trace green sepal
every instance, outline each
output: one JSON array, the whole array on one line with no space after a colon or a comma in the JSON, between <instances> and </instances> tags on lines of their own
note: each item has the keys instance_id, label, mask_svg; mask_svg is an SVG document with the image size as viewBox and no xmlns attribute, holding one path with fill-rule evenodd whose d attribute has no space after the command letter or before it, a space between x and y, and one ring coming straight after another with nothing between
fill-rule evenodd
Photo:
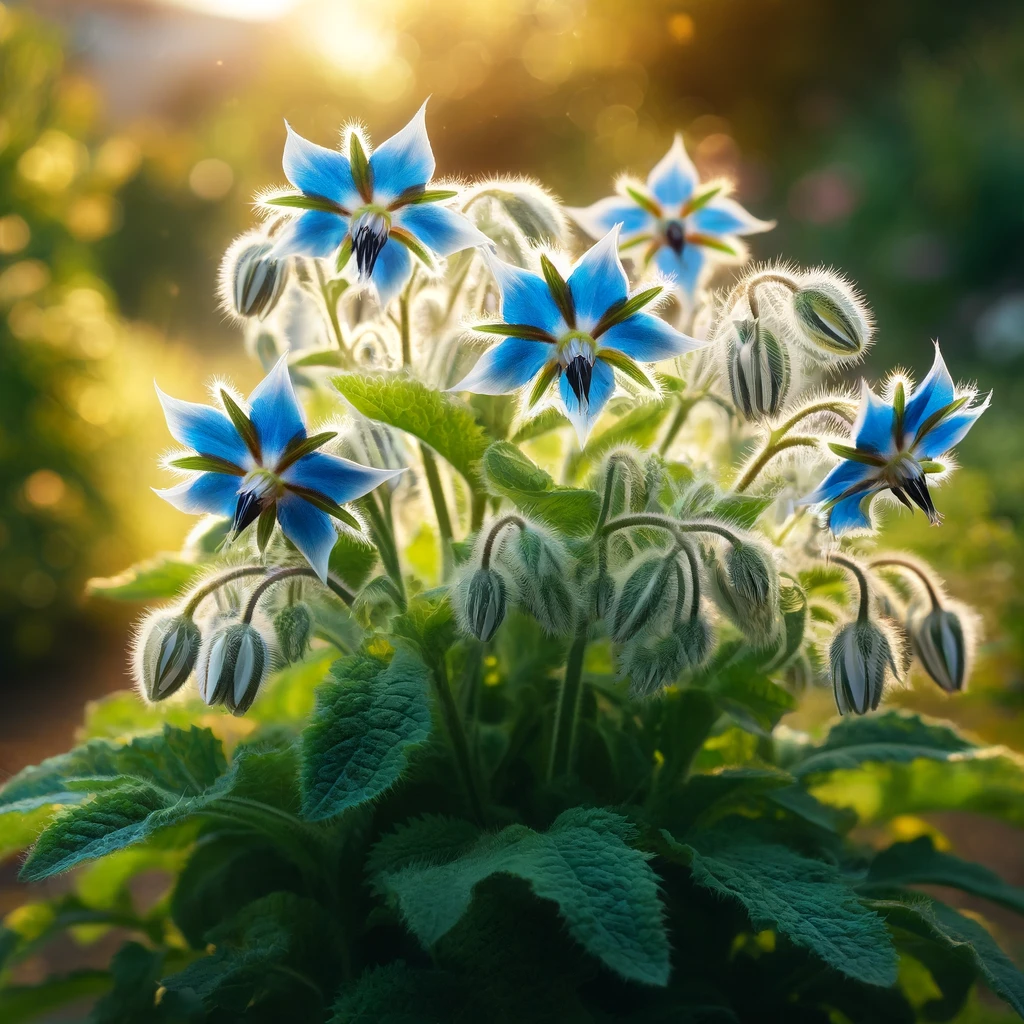
<instances>
[{"instance_id":1,"label":"green sepal","mask_svg":"<svg viewBox=\"0 0 1024 1024\"><path fill-rule=\"evenodd\" d=\"M655 390L655 384L642 368L631 358L619 350L610 348L603 348L597 353L597 358L605 362L610 366L619 370L646 389Z\"/></svg>"},{"instance_id":2,"label":"green sepal","mask_svg":"<svg viewBox=\"0 0 1024 1024\"><path fill-rule=\"evenodd\" d=\"M680 213L680 217L686 217L699 210L705 206L722 191L723 185L716 185L693 197L685 203Z\"/></svg>"},{"instance_id":3,"label":"green sepal","mask_svg":"<svg viewBox=\"0 0 1024 1024\"><path fill-rule=\"evenodd\" d=\"M435 268L435 263L430 253L415 236L399 227L391 227L390 232L391 238L405 247L431 270Z\"/></svg>"},{"instance_id":4,"label":"green sepal","mask_svg":"<svg viewBox=\"0 0 1024 1024\"><path fill-rule=\"evenodd\" d=\"M287 483L285 488L300 497L321 511L335 518L356 530L362 530L358 520L341 505L319 492Z\"/></svg>"},{"instance_id":5,"label":"green sepal","mask_svg":"<svg viewBox=\"0 0 1024 1024\"><path fill-rule=\"evenodd\" d=\"M896 386L893 397L893 408L894 412L893 427L893 435L898 448L902 446L903 429L906 401L906 393L904 383L900 380Z\"/></svg>"},{"instance_id":6,"label":"green sepal","mask_svg":"<svg viewBox=\"0 0 1024 1024\"><path fill-rule=\"evenodd\" d=\"M353 182L365 203L372 203L373 191L373 172L359 136L354 130L350 135L349 146L349 154L350 166Z\"/></svg>"},{"instance_id":7,"label":"green sepal","mask_svg":"<svg viewBox=\"0 0 1024 1024\"><path fill-rule=\"evenodd\" d=\"M546 364L536 379L528 400L526 408L531 409L539 402L558 373L559 363L553 360Z\"/></svg>"},{"instance_id":8,"label":"green sepal","mask_svg":"<svg viewBox=\"0 0 1024 1024\"><path fill-rule=\"evenodd\" d=\"M221 389L220 395L226 411L239 434L242 438L248 449L257 462L261 462L262 458L260 442L255 428L249 417L238 405L225 389Z\"/></svg>"},{"instance_id":9,"label":"green sepal","mask_svg":"<svg viewBox=\"0 0 1024 1024\"><path fill-rule=\"evenodd\" d=\"M335 269L337 273L341 273L347 265L352 255L353 249L352 236L347 232L338 250L335 265Z\"/></svg>"},{"instance_id":10,"label":"green sepal","mask_svg":"<svg viewBox=\"0 0 1024 1024\"><path fill-rule=\"evenodd\" d=\"M261 553L265 552L270 540L276 521L276 504L271 504L262 510L258 518L256 535L258 548Z\"/></svg>"},{"instance_id":11,"label":"green sepal","mask_svg":"<svg viewBox=\"0 0 1024 1024\"><path fill-rule=\"evenodd\" d=\"M732 256L737 256L738 252L734 247L715 237L705 234L693 234L686 236L686 241L691 244L699 245Z\"/></svg>"},{"instance_id":12,"label":"green sepal","mask_svg":"<svg viewBox=\"0 0 1024 1024\"><path fill-rule=\"evenodd\" d=\"M174 459L168 464L173 468L192 471L198 471L243 476L246 471L227 460L208 455L189 455Z\"/></svg>"},{"instance_id":13,"label":"green sepal","mask_svg":"<svg viewBox=\"0 0 1024 1024\"><path fill-rule=\"evenodd\" d=\"M625 190L629 197L648 213L657 218L661 218L662 214L662 210L660 204L652 197L631 186L626 186Z\"/></svg>"},{"instance_id":14,"label":"green sepal","mask_svg":"<svg viewBox=\"0 0 1024 1024\"><path fill-rule=\"evenodd\" d=\"M491 323L475 325L473 329L482 333L497 334L527 340L531 340L540 342L555 343L555 339L545 330L526 324Z\"/></svg>"},{"instance_id":15,"label":"green sepal","mask_svg":"<svg viewBox=\"0 0 1024 1024\"><path fill-rule=\"evenodd\" d=\"M576 316L574 302L571 291L566 282L547 256L542 254L540 260L543 275L556 305L566 323L572 330L576 327Z\"/></svg>"},{"instance_id":16,"label":"green sepal","mask_svg":"<svg viewBox=\"0 0 1024 1024\"><path fill-rule=\"evenodd\" d=\"M602 316L591 335L596 339L611 328L621 323L642 309L660 294L663 290L659 285L645 290L621 301L609 308Z\"/></svg>"},{"instance_id":17,"label":"green sepal","mask_svg":"<svg viewBox=\"0 0 1024 1024\"><path fill-rule=\"evenodd\" d=\"M276 467L276 472L280 473L305 456L317 450L330 440L337 436L337 431L326 431L307 437L294 439L287 445L283 454Z\"/></svg>"},{"instance_id":18,"label":"green sepal","mask_svg":"<svg viewBox=\"0 0 1024 1024\"><path fill-rule=\"evenodd\" d=\"M448 200L458 196L458 191L453 189L440 189L428 190L421 186L412 186L404 191L389 205L388 209L393 211L407 205L417 205Z\"/></svg>"},{"instance_id":19,"label":"green sepal","mask_svg":"<svg viewBox=\"0 0 1024 1024\"><path fill-rule=\"evenodd\" d=\"M262 204L271 206L325 212L341 215L347 214L349 211L334 201L321 196L311 195L303 193L295 193L269 197L262 200Z\"/></svg>"},{"instance_id":20,"label":"green sepal","mask_svg":"<svg viewBox=\"0 0 1024 1024\"><path fill-rule=\"evenodd\" d=\"M915 439L920 440L943 420L950 415L962 408L970 399L971 395L964 395L948 405L938 410L926 419L921 425L916 432Z\"/></svg>"},{"instance_id":21,"label":"green sepal","mask_svg":"<svg viewBox=\"0 0 1024 1024\"><path fill-rule=\"evenodd\" d=\"M881 468L886 465L886 460L880 457L851 446L829 442L828 447L833 453L842 458Z\"/></svg>"}]
</instances>

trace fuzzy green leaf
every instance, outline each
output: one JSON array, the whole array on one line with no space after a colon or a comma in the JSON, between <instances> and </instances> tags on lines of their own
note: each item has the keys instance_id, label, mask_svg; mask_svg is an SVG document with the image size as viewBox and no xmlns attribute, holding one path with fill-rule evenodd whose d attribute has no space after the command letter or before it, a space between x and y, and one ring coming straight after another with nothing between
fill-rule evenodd
<instances>
[{"instance_id":1,"label":"fuzzy green leaf","mask_svg":"<svg viewBox=\"0 0 1024 1024\"><path fill-rule=\"evenodd\" d=\"M333 378L334 384L346 399L363 415L390 425L414 436L428 445L458 471L474 489L482 489L479 464L489 440L468 409L451 398L410 377L401 374L385 375L365 375L352 373Z\"/></svg>"},{"instance_id":2,"label":"fuzzy green leaf","mask_svg":"<svg viewBox=\"0 0 1024 1024\"><path fill-rule=\"evenodd\" d=\"M427 947L449 932L469 909L476 885L492 875L507 874L524 879L539 897L556 902L573 939L623 978L653 985L667 985L670 968L668 943L656 879L644 855L628 846L634 830L624 817L605 810L575 808L560 815L545 834L520 825L509 826L496 835L485 835L464 853L445 863L420 862L377 876L376 885L395 902L409 927Z\"/></svg>"},{"instance_id":3,"label":"fuzzy green leaf","mask_svg":"<svg viewBox=\"0 0 1024 1024\"><path fill-rule=\"evenodd\" d=\"M353 590L358 590L365 584L378 560L377 549L360 535L355 535L346 531L341 531L329 557L329 572L339 577Z\"/></svg>"},{"instance_id":4,"label":"fuzzy green leaf","mask_svg":"<svg viewBox=\"0 0 1024 1024\"><path fill-rule=\"evenodd\" d=\"M593 531L599 513L600 499L598 494L591 490L559 487L547 473L531 461L513 444L506 442L494 442L484 454L483 465L489 492L507 498L522 512L570 536L585 536Z\"/></svg>"},{"instance_id":5,"label":"fuzzy green leaf","mask_svg":"<svg viewBox=\"0 0 1024 1024\"><path fill-rule=\"evenodd\" d=\"M747 530L752 529L762 514L771 506L775 499L775 494L758 495L730 494L721 498L703 514L712 519Z\"/></svg>"},{"instance_id":6,"label":"fuzzy green leaf","mask_svg":"<svg viewBox=\"0 0 1024 1024\"><path fill-rule=\"evenodd\" d=\"M86 593L115 600L126 601L151 601L174 597L186 589L204 571L202 566L171 557L163 557L139 563L113 577L90 579L86 585Z\"/></svg>"},{"instance_id":7,"label":"fuzzy green leaf","mask_svg":"<svg viewBox=\"0 0 1024 1024\"><path fill-rule=\"evenodd\" d=\"M331 818L351 808L373 800L396 784L406 767L411 751L428 740L431 732L428 669L421 659L405 651L398 651L389 665L377 659L356 655L338 662L332 670L333 680L320 687L313 719L302 735L302 812L309 821Z\"/></svg>"},{"instance_id":8,"label":"fuzzy green leaf","mask_svg":"<svg viewBox=\"0 0 1024 1024\"><path fill-rule=\"evenodd\" d=\"M405 640L417 650L428 665L434 665L443 660L447 651L456 638L454 615L448 593L442 592L439 596L434 592L429 595L421 595L411 600L405 612L391 621L391 633L397 638Z\"/></svg>"}]
</instances>

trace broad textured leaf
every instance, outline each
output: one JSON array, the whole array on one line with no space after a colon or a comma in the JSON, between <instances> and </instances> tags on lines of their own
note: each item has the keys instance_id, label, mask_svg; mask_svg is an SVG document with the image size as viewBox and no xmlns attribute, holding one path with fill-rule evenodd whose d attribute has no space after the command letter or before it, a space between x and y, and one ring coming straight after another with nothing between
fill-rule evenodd
<instances>
[{"instance_id":1,"label":"broad textured leaf","mask_svg":"<svg viewBox=\"0 0 1024 1024\"><path fill-rule=\"evenodd\" d=\"M479 839L481 832L478 827L464 820L433 815L425 815L397 826L395 830L382 838L372 849L367 859L366 872L369 878L381 878L386 875L392 875L411 865L424 862L445 863L453 860L466 851Z\"/></svg>"},{"instance_id":2,"label":"broad textured leaf","mask_svg":"<svg viewBox=\"0 0 1024 1024\"><path fill-rule=\"evenodd\" d=\"M644 855L627 845L633 829L624 817L605 810L575 808L560 815L545 834L520 825L510 826L499 833L482 837L472 848L447 863L419 863L376 877L377 886L394 900L408 925L425 945L432 945L453 928L470 906L476 884L495 874L508 874L524 879L538 896L556 902L572 937L589 952L626 979L657 985L667 985L670 967L668 942L655 876Z\"/></svg>"},{"instance_id":3,"label":"broad textured leaf","mask_svg":"<svg viewBox=\"0 0 1024 1024\"><path fill-rule=\"evenodd\" d=\"M367 540L348 531L340 531L338 538L330 554L328 566L330 572L339 577L352 589L358 590L365 584L378 560L378 550Z\"/></svg>"},{"instance_id":4,"label":"broad textured leaf","mask_svg":"<svg viewBox=\"0 0 1024 1024\"><path fill-rule=\"evenodd\" d=\"M695 882L711 891L743 904L755 931L773 927L791 941L813 953L837 971L866 984L888 986L896 982L897 958L882 919L863 905L834 866L799 855L787 847L745 836L736 830L719 830L690 834L688 846L663 833L675 852L689 861Z\"/></svg>"},{"instance_id":5,"label":"broad textured leaf","mask_svg":"<svg viewBox=\"0 0 1024 1024\"><path fill-rule=\"evenodd\" d=\"M259 698L247 714L247 719L270 724L304 723L314 708L316 690L327 677L331 666L336 659L337 651L316 650L308 655L305 660L288 666L272 674L260 690Z\"/></svg>"},{"instance_id":6,"label":"broad textured leaf","mask_svg":"<svg viewBox=\"0 0 1024 1024\"><path fill-rule=\"evenodd\" d=\"M449 396L441 393L410 377L401 374L387 375L346 374L333 378L334 384L345 398L363 415L388 424L414 436L427 444L459 472L475 490L482 488L479 463L490 440L468 409Z\"/></svg>"},{"instance_id":7,"label":"broad textured leaf","mask_svg":"<svg viewBox=\"0 0 1024 1024\"><path fill-rule=\"evenodd\" d=\"M508 442L496 442L487 449L483 461L488 489L491 493L508 498L524 514L571 536L585 536L593 531L599 514L600 498L595 491L557 486L551 477Z\"/></svg>"},{"instance_id":8,"label":"broad textured leaf","mask_svg":"<svg viewBox=\"0 0 1024 1024\"><path fill-rule=\"evenodd\" d=\"M338 662L332 671L333 680L324 684L317 693L316 712L302 739L302 804L304 817L319 821L374 799L398 782L413 749L427 741L432 730L428 670L424 662L409 652L399 650L389 664L368 656L354 656Z\"/></svg>"},{"instance_id":9,"label":"broad textured leaf","mask_svg":"<svg viewBox=\"0 0 1024 1024\"><path fill-rule=\"evenodd\" d=\"M708 685L708 692L712 694L723 709L733 715L739 723L765 733L770 732L782 716L796 708L798 702L791 693L768 678L758 667L763 659L754 654L724 666L714 672Z\"/></svg>"},{"instance_id":10,"label":"broad textured leaf","mask_svg":"<svg viewBox=\"0 0 1024 1024\"><path fill-rule=\"evenodd\" d=\"M434 665L444 658L446 652L457 637L453 610L449 596L446 590L439 594L433 592L413 598L409 603L406 611L392 620L391 631L394 636L405 640L415 648L429 665Z\"/></svg>"},{"instance_id":11,"label":"broad textured leaf","mask_svg":"<svg viewBox=\"0 0 1024 1024\"><path fill-rule=\"evenodd\" d=\"M547 407L536 416L522 423L510 439L515 445L550 432L556 429L569 426L569 421L561 411L554 407Z\"/></svg>"},{"instance_id":12,"label":"broad textured leaf","mask_svg":"<svg viewBox=\"0 0 1024 1024\"><path fill-rule=\"evenodd\" d=\"M982 865L966 861L936 849L930 836L922 836L912 841L893 844L876 855L861 888L887 887L922 884L949 886L990 900L1024 915L1024 889L1008 884L994 872Z\"/></svg>"},{"instance_id":13,"label":"broad textured leaf","mask_svg":"<svg viewBox=\"0 0 1024 1024\"><path fill-rule=\"evenodd\" d=\"M203 566L171 557L164 557L139 563L115 576L106 578L91 578L86 585L86 590L90 594L123 601L149 601L169 598L178 595L196 580L203 571Z\"/></svg>"},{"instance_id":14,"label":"broad textured leaf","mask_svg":"<svg viewBox=\"0 0 1024 1024\"><path fill-rule=\"evenodd\" d=\"M833 807L818 800L800 785L793 785L774 790L768 795L770 800L786 810L815 826L841 834L847 833L857 822L856 814L846 809Z\"/></svg>"}]
</instances>

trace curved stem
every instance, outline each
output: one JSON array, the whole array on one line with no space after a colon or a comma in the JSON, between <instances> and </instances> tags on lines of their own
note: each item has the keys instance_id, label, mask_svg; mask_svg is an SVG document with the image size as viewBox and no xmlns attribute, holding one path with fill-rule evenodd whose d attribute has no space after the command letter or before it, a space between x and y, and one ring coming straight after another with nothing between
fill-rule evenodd
<instances>
[{"instance_id":1,"label":"curved stem","mask_svg":"<svg viewBox=\"0 0 1024 1024\"><path fill-rule=\"evenodd\" d=\"M857 562L838 554L832 554L828 559L847 569L856 579L859 587L860 597L858 612L858 622L865 622L868 617L870 593L870 589L866 574L863 569Z\"/></svg>"},{"instance_id":2,"label":"curved stem","mask_svg":"<svg viewBox=\"0 0 1024 1024\"><path fill-rule=\"evenodd\" d=\"M598 533L603 537L620 529L649 526L666 530L678 538L682 533L713 533L723 537L735 547L743 544L736 534L717 523L705 522L683 522L658 513L641 513L616 517L607 523Z\"/></svg>"},{"instance_id":3,"label":"curved stem","mask_svg":"<svg viewBox=\"0 0 1024 1024\"><path fill-rule=\"evenodd\" d=\"M690 412L703 396L697 395L686 398L681 398L675 414L666 433L659 446L659 455L665 456L685 422Z\"/></svg>"},{"instance_id":4,"label":"curved stem","mask_svg":"<svg viewBox=\"0 0 1024 1024\"><path fill-rule=\"evenodd\" d=\"M762 451L748 467L732 489L737 493L743 493L754 482L761 471L770 460L783 451L795 447L817 447L817 439L809 436L798 435L793 437L784 437L778 440L769 442Z\"/></svg>"},{"instance_id":5,"label":"curved stem","mask_svg":"<svg viewBox=\"0 0 1024 1024\"><path fill-rule=\"evenodd\" d=\"M763 284L778 284L793 292L798 291L799 284L787 276L779 273L769 271L754 276L747 281L739 284L730 295L725 308L730 311L740 298L746 297L750 306L751 316L756 320L759 315L759 305L756 295L756 289Z\"/></svg>"},{"instance_id":6,"label":"curved stem","mask_svg":"<svg viewBox=\"0 0 1024 1024\"><path fill-rule=\"evenodd\" d=\"M585 622L580 626L568 655L565 672L558 693L547 776L550 782L556 774L568 774L572 766L582 695L582 671L589 626ZM572 706L571 716L567 716L566 708Z\"/></svg>"},{"instance_id":7,"label":"curved stem","mask_svg":"<svg viewBox=\"0 0 1024 1024\"><path fill-rule=\"evenodd\" d=\"M202 600L223 586L235 580L248 576L265 574L268 570L262 566L246 566L229 571L201 586L190 596L182 611L183 615L188 618L192 617Z\"/></svg>"},{"instance_id":8,"label":"curved stem","mask_svg":"<svg viewBox=\"0 0 1024 1024\"><path fill-rule=\"evenodd\" d=\"M242 622L248 624L251 620L260 599L269 587L285 580L297 577L307 577L319 580L317 573L309 567L289 567L278 570L268 576L260 582L251 595L242 617ZM326 581L321 581L350 607L354 599L353 595L338 582L328 575Z\"/></svg>"},{"instance_id":9,"label":"curved stem","mask_svg":"<svg viewBox=\"0 0 1024 1024\"><path fill-rule=\"evenodd\" d=\"M895 566L911 572L921 581L932 603L933 610L940 610L942 605L938 595L937 589L927 573L918 566L907 560L894 557L880 557L871 560L868 564L872 568L884 566Z\"/></svg>"},{"instance_id":10,"label":"curved stem","mask_svg":"<svg viewBox=\"0 0 1024 1024\"><path fill-rule=\"evenodd\" d=\"M786 434L801 421L814 414L824 412L829 412L844 420L848 423L853 423L856 414L852 409L853 403L840 399L822 399L811 403L795 412L792 416L777 427L771 433L772 439L780 438Z\"/></svg>"},{"instance_id":11,"label":"curved stem","mask_svg":"<svg viewBox=\"0 0 1024 1024\"><path fill-rule=\"evenodd\" d=\"M700 594L700 574L698 561L692 544L687 541L679 544L686 557L689 565L693 588L690 612L690 618L696 618L699 612Z\"/></svg>"},{"instance_id":12,"label":"curved stem","mask_svg":"<svg viewBox=\"0 0 1024 1024\"><path fill-rule=\"evenodd\" d=\"M521 530L526 528L525 522L519 515L509 514L498 519L490 529L483 550L481 560L481 568L487 570L489 567L493 549L497 536L504 527L511 524L516 524Z\"/></svg>"}]
</instances>

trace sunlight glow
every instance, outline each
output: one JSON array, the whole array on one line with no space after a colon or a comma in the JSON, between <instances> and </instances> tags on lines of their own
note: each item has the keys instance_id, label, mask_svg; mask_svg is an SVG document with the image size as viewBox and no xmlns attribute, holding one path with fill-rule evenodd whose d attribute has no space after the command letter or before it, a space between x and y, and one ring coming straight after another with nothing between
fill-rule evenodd
<instances>
[{"instance_id":1,"label":"sunlight glow","mask_svg":"<svg viewBox=\"0 0 1024 1024\"><path fill-rule=\"evenodd\" d=\"M166 4L190 9L213 16L252 21L270 21L281 17L297 6L299 0L162 0Z\"/></svg>"}]
</instances>

